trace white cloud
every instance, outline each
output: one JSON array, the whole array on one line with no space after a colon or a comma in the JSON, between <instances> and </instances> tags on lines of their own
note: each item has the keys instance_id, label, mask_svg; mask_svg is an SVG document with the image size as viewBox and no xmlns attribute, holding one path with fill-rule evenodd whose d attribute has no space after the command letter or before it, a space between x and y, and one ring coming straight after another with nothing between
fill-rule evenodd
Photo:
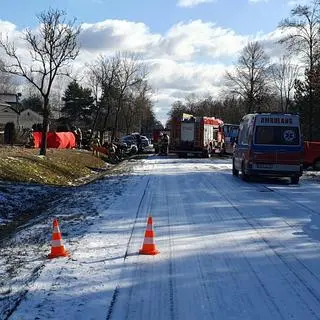
<instances>
[{"instance_id":1,"label":"white cloud","mask_svg":"<svg viewBox=\"0 0 320 320\"><path fill-rule=\"evenodd\" d=\"M17 30L16 26L10 22L6 21L0 20L0 38L3 38L1 39L6 40L6 38L13 40L16 42L18 42L17 45L17 47L19 47L23 45L23 41L22 43L21 40L22 35L21 31Z\"/></svg>"},{"instance_id":2,"label":"white cloud","mask_svg":"<svg viewBox=\"0 0 320 320\"><path fill-rule=\"evenodd\" d=\"M200 20L194 20L186 23L181 22L171 27L167 34L162 39L160 47L164 54L174 59L181 60L189 60L197 56L207 56L213 58L219 58L225 56L231 56L240 49L247 40L246 37L237 35L233 30L222 28L211 22L204 22Z\"/></svg>"},{"instance_id":3,"label":"white cloud","mask_svg":"<svg viewBox=\"0 0 320 320\"><path fill-rule=\"evenodd\" d=\"M189 8L196 6L200 4L207 3L211 3L217 1L215 0L179 0L178 2L178 6L183 7L191 7Z\"/></svg>"},{"instance_id":4,"label":"white cloud","mask_svg":"<svg viewBox=\"0 0 320 320\"><path fill-rule=\"evenodd\" d=\"M28 50L26 46L25 42L23 39L23 35L22 31L18 30L15 25L10 22L6 21L0 20L0 37L5 43L8 39L10 43L11 42L14 42L17 52L18 56L24 57L28 56ZM6 60L6 56L4 53L0 56L2 60ZM1 52L2 48L0 48L0 54Z\"/></svg>"},{"instance_id":5,"label":"white cloud","mask_svg":"<svg viewBox=\"0 0 320 320\"><path fill-rule=\"evenodd\" d=\"M183 91L187 93L195 92L196 91L218 93L222 78L226 70L226 66L222 64L201 64L192 62L180 63L166 59L156 59L145 61L148 63L150 71L150 81L154 87L160 90L166 90Z\"/></svg>"},{"instance_id":6,"label":"white cloud","mask_svg":"<svg viewBox=\"0 0 320 320\"><path fill-rule=\"evenodd\" d=\"M165 122L170 106L174 101L192 93L203 95L208 93L217 96L223 87L224 81L224 76L226 69L231 70L230 62L236 62L240 51L250 41L262 41L269 56L281 55L283 50L281 46L275 44L282 34L278 30L268 34L244 35L239 35L231 29L227 29L210 22L204 22L200 20L193 20L185 22L180 22L172 26L163 34L153 33L148 26L143 23L120 20L106 20L93 24L84 23L80 39L81 43L80 54L73 66L74 70L84 70L84 65L95 61L100 54L111 55L118 51L131 50L140 54L145 63L149 66L150 73L149 80L157 94L153 98L156 104L155 111L160 121ZM5 30L11 39L15 40L20 50L26 50L21 41L21 34L12 23L0 21L0 30Z\"/></svg>"},{"instance_id":7,"label":"white cloud","mask_svg":"<svg viewBox=\"0 0 320 320\"><path fill-rule=\"evenodd\" d=\"M154 98L157 108L155 111L160 120L164 123L168 112L172 103L177 100L184 100L184 98L192 93L202 96L209 94L218 97L219 94L224 87L224 77L226 70L231 70L232 67L221 64L201 64L193 62L178 62L167 59L156 59L152 60L147 60L150 70L150 76L149 80L152 86L158 89Z\"/></svg>"},{"instance_id":8,"label":"white cloud","mask_svg":"<svg viewBox=\"0 0 320 320\"><path fill-rule=\"evenodd\" d=\"M4 21L0 19L0 27L1 33L5 34L6 33L11 33L15 31L16 30L16 26L10 22L6 21Z\"/></svg>"},{"instance_id":9,"label":"white cloud","mask_svg":"<svg viewBox=\"0 0 320 320\"><path fill-rule=\"evenodd\" d=\"M121 20L105 20L105 21L93 24L88 24L86 23L82 25L82 30L80 38L81 45L84 49L93 51L98 50L109 50L113 51L117 49L120 50L133 50L139 52L145 51L148 46L154 46L154 44L158 42L161 36L156 34L152 34L149 29L145 24Z\"/></svg>"},{"instance_id":10,"label":"white cloud","mask_svg":"<svg viewBox=\"0 0 320 320\"><path fill-rule=\"evenodd\" d=\"M288 5L290 6L305 5L308 3L308 0L290 0L289 2L288 0Z\"/></svg>"},{"instance_id":11,"label":"white cloud","mask_svg":"<svg viewBox=\"0 0 320 320\"><path fill-rule=\"evenodd\" d=\"M233 30L222 28L212 23L199 20L195 20L187 22L181 22L174 25L163 35L152 33L148 27L144 24L119 20L108 20L94 24L84 24L81 36L81 45L83 49L92 52L112 52L116 50L132 50L141 53L150 58L169 58L175 60L180 60L187 61L197 56L206 56L212 58L219 58L223 56L233 56L246 42L248 38L236 34Z\"/></svg>"}]
</instances>

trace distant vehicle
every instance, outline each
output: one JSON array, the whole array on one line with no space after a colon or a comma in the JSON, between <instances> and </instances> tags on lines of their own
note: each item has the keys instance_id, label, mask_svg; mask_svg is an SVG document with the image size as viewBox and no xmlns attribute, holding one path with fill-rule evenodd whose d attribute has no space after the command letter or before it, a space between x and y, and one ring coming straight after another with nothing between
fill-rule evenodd
<instances>
[{"instance_id":1,"label":"distant vehicle","mask_svg":"<svg viewBox=\"0 0 320 320\"><path fill-rule=\"evenodd\" d=\"M273 113L257 113L244 116L240 124L239 133L233 156L232 171L233 175L237 176L240 170L244 180L248 181L250 176L257 175L286 177L290 177L293 184L297 184L303 171L303 151L304 147L300 127L300 120L299 116L295 114Z\"/></svg>"},{"instance_id":2,"label":"distant vehicle","mask_svg":"<svg viewBox=\"0 0 320 320\"><path fill-rule=\"evenodd\" d=\"M150 144L150 143L149 139L145 136L141 136L142 144L142 145L144 148L149 146Z\"/></svg>"},{"instance_id":3,"label":"distant vehicle","mask_svg":"<svg viewBox=\"0 0 320 320\"><path fill-rule=\"evenodd\" d=\"M304 141L304 159L303 161L304 167L311 167L315 170L320 170L320 141Z\"/></svg>"},{"instance_id":4,"label":"distant vehicle","mask_svg":"<svg viewBox=\"0 0 320 320\"><path fill-rule=\"evenodd\" d=\"M130 135L126 136L125 136L121 138L120 137L120 142L125 143L126 143L129 148L132 145L136 145L136 140L134 136Z\"/></svg>"},{"instance_id":5,"label":"distant vehicle","mask_svg":"<svg viewBox=\"0 0 320 320\"><path fill-rule=\"evenodd\" d=\"M203 157L209 157L214 153L219 153L222 151L223 141L223 133L222 131L223 121L213 117L195 117L191 115L180 118L176 118L172 120L171 137L171 150L180 157L186 157L190 155L197 155Z\"/></svg>"},{"instance_id":6,"label":"distant vehicle","mask_svg":"<svg viewBox=\"0 0 320 320\"><path fill-rule=\"evenodd\" d=\"M223 134L224 138L223 149L223 153L228 154L233 154L234 145L237 137L238 137L239 127L239 125L235 124L223 124Z\"/></svg>"},{"instance_id":7,"label":"distant vehicle","mask_svg":"<svg viewBox=\"0 0 320 320\"><path fill-rule=\"evenodd\" d=\"M140 134L141 133L135 132L130 135L134 139L136 144L137 144L137 137L140 135L141 140L142 148L146 148L150 143L147 137Z\"/></svg>"}]
</instances>

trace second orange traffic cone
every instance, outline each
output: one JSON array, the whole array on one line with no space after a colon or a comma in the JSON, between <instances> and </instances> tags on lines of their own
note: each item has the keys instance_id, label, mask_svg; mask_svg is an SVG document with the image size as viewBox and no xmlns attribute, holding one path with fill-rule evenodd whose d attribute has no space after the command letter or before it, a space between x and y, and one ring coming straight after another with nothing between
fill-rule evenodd
<instances>
[{"instance_id":1,"label":"second orange traffic cone","mask_svg":"<svg viewBox=\"0 0 320 320\"><path fill-rule=\"evenodd\" d=\"M54 219L53 224L53 231L51 243L51 252L48 256L49 259L60 257L70 256L68 255L70 254L66 251L62 242L62 238L61 233L59 227L58 220L56 219Z\"/></svg>"},{"instance_id":2,"label":"second orange traffic cone","mask_svg":"<svg viewBox=\"0 0 320 320\"><path fill-rule=\"evenodd\" d=\"M149 215L148 219L143 246L139 251L140 254L151 255L155 255L159 253L159 252L156 248L154 241L154 233L152 223L153 225L152 217L150 216Z\"/></svg>"}]
</instances>

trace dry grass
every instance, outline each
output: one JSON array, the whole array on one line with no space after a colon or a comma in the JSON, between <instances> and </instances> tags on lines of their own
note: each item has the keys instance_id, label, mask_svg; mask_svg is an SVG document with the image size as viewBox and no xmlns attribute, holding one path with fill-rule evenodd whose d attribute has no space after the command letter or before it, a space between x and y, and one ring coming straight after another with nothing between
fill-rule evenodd
<instances>
[{"instance_id":1,"label":"dry grass","mask_svg":"<svg viewBox=\"0 0 320 320\"><path fill-rule=\"evenodd\" d=\"M6 181L23 182L29 182L53 185L58 185L65 186L76 185L97 176L97 172L101 172L105 170L105 161L92 155L91 151L68 149L47 149L46 156L39 156L39 149L29 149L22 147L6 147L0 147L0 180Z\"/></svg>"}]
</instances>

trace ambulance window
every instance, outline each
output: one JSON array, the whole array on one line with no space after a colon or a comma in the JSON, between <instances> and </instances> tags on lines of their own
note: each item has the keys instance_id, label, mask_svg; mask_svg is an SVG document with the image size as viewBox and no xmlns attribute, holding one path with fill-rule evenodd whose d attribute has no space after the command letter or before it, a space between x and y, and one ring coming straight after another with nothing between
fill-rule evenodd
<instances>
[{"instance_id":1,"label":"ambulance window","mask_svg":"<svg viewBox=\"0 0 320 320\"><path fill-rule=\"evenodd\" d=\"M248 126L248 122L246 121L247 122L243 122L240 127L240 131L239 142L241 144L248 144L249 130Z\"/></svg>"},{"instance_id":2,"label":"ambulance window","mask_svg":"<svg viewBox=\"0 0 320 320\"><path fill-rule=\"evenodd\" d=\"M287 127L267 126L257 126L255 134L255 144L274 145L298 145L300 141L299 131L299 127Z\"/></svg>"},{"instance_id":3,"label":"ambulance window","mask_svg":"<svg viewBox=\"0 0 320 320\"><path fill-rule=\"evenodd\" d=\"M257 126L256 129L256 137L255 137L257 145L258 144L273 144L274 136L274 127L268 126Z\"/></svg>"}]
</instances>

